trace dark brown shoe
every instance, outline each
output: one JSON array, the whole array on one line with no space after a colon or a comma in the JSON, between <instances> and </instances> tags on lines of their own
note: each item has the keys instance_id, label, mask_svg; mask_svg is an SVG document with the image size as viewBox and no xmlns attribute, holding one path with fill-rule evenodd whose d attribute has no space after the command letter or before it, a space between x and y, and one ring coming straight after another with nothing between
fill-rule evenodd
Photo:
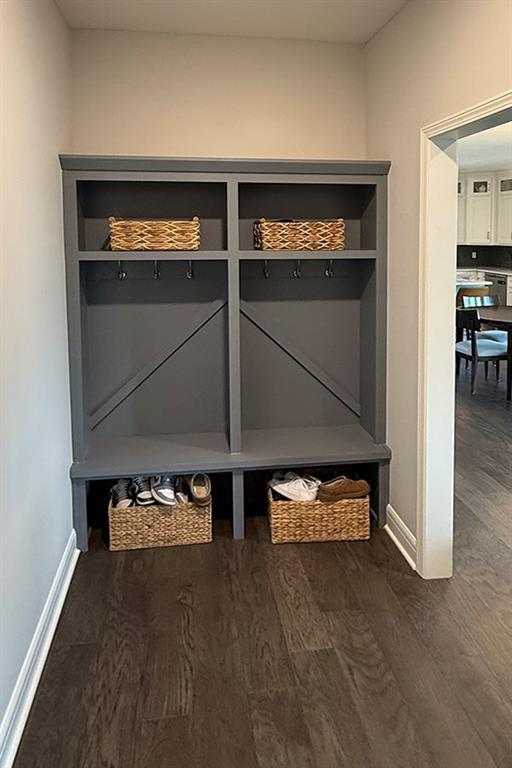
<instances>
[{"instance_id":1,"label":"dark brown shoe","mask_svg":"<svg viewBox=\"0 0 512 768\"><path fill-rule=\"evenodd\" d=\"M364 480L353 480L344 476L340 476L324 483L319 486L318 497L320 501L332 502L347 499L361 498L367 496L370 491L370 485Z\"/></svg>"}]
</instances>

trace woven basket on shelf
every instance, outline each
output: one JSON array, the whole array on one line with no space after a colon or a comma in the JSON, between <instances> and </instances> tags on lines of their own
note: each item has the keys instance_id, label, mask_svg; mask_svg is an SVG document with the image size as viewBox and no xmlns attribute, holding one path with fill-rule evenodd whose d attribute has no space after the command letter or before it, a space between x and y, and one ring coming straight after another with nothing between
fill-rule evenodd
<instances>
[{"instance_id":1,"label":"woven basket on shelf","mask_svg":"<svg viewBox=\"0 0 512 768\"><path fill-rule=\"evenodd\" d=\"M128 251L139 250L144 251L159 250L198 250L200 245L200 222L198 217L188 220L159 220L127 219L115 217L109 217L110 237L110 248L114 251Z\"/></svg>"},{"instance_id":2,"label":"woven basket on shelf","mask_svg":"<svg viewBox=\"0 0 512 768\"><path fill-rule=\"evenodd\" d=\"M357 499L347 499L335 502L274 500L272 491L268 488L268 512L272 543L301 542L319 542L353 540L366 540L370 538L370 503L369 496Z\"/></svg>"},{"instance_id":3,"label":"woven basket on shelf","mask_svg":"<svg viewBox=\"0 0 512 768\"><path fill-rule=\"evenodd\" d=\"M206 543L212 541L212 505L200 507L192 503L180 503L170 507L158 505L144 506L135 506L127 508L116 508L109 504L109 524L110 540L109 547L111 551L191 544Z\"/></svg>"},{"instance_id":4,"label":"woven basket on shelf","mask_svg":"<svg viewBox=\"0 0 512 768\"><path fill-rule=\"evenodd\" d=\"M254 249L269 250L343 250L345 245L345 223L343 219L300 221L289 221L269 220L262 218L254 223Z\"/></svg>"}]
</instances>

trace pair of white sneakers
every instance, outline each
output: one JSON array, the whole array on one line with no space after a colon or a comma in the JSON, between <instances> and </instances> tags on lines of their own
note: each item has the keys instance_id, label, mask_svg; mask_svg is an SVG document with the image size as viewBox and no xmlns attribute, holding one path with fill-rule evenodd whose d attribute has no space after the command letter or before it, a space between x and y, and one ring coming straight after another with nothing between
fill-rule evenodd
<instances>
[{"instance_id":1,"label":"pair of white sneakers","mask_svg":"<svg viewBox=\"0 0 512 768\"><path fill-rule=\"evenodd\" d=\"M271 489L283 497L293 501L312 501L317 498L318 488L321 484L320 480L310 475L301 476L291 470L285 473L279 472L275 472L269 483Z\"/></svg>"}]
</instances>

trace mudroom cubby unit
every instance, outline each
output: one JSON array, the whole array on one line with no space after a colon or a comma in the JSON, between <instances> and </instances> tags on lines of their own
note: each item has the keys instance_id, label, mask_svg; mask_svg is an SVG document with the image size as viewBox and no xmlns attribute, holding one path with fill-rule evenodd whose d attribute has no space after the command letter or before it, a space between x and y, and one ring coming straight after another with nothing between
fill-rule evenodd
<instances>
[{"instance_id":1,"label":"mudroom cubby unit","mask_svg":"<svg viewBox=\"0 0 512 768\"><path fill-rule=\"evenodd\" d=\"M389 162L264 161L62 156L73 441L72 482L75 526L80 548L87 549L87 488L94 481L167 472L182 474L194 472L222 473L231 479L233 536L244 536L244 475L278 468L367 467L372 479L372 506L381 524L385 520L390 452L386 444L386 191ZM108 218L200 218L201 244L197 251L110 251L108 241ZM254 249L253 223L261 217L284 219L346 219L346 249L338 251L263 251Z\"/></svg>"}]
</instances>

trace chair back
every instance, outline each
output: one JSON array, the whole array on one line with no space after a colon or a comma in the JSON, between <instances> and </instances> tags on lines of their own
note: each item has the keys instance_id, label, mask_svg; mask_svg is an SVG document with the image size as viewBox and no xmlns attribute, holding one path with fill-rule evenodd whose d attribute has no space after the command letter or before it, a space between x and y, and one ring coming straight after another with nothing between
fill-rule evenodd
<instances>
[{"instance_id":1,"label":"chair back","mask_svg":"<svg viewBox=\"0 0 512 768\"><path fill-rule=\"evenodd\" d=\"M499 298L497 295L477 296L472 296L464 295L462 298L462 305L464 309L483 307L499 307Z\"/></svg>"},{"instance_id":2,"label":"chair back","mask_svg":"<svg viewBox=\"0 0 512 768\"><path fill-rule=\"evenodd\" d=\"M456 297L456 305L460 307L463 305L463 301L464 297L481 297L489 295L489 286L475 287L471 288L463 286L461 286L458 291Z\"/></svg>"},{"instance_id":3,"label":"chair back","mask_svg":"<svg viewBox=\"0 0 512 768\"><path fill-rule=\"evenodd\" d=\"M474 332L480 331L480 320L478 310L474 307L469 309L457 309L456 316L456 325L458 329L463 329Z\"/></svg>"}]
</instances>

